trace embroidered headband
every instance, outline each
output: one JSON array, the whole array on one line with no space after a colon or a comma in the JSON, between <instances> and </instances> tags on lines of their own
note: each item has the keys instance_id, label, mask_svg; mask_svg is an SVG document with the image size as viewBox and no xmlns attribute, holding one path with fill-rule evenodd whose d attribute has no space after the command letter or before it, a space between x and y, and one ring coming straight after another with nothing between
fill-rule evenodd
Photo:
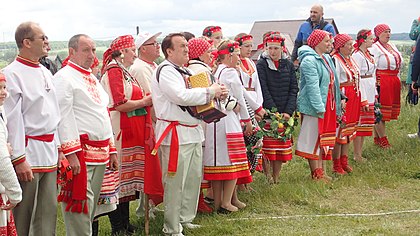
<instances>
[{"instance_id":1,"label":"embroidered headband","mask_svg":"<svg viewBox=\"0 0 420 236\"><path fill-rule=\"evenodd\" d=\"M280 32L276 31L269 31L263 34L263 42L257 46L258 51L259 50L263 49L266 43L266 39L271 35L280 35Z\"/></svg>"},{"instance_id":2,"label":"embroidered headband","mask_svg":"<svg viewBox=\"0 0 420 236\"><path fill-rule=\"evenodd\" d=\"M206 27L203 32L203 36L211 37L214 34L218 32L222 33L221 32L221 27L219 26L209 26L211 27Z\"/></svg>"},{"instance_id":3,"label":"embroidered headband","mask_svg":"<svg viewBox=\"0 0 420 236\"><path fill-rule=\"evenodd\" d=\"M245 35L235 40L236 41L240 44L238 45L241 46L245 44L252 44L253 36L251 35Z\"/></svg>"},{"instance_id":4,"label":"embroidered headband","mask_svg":"<svg viewBox=\"0 0 420 236\"><path fill-rule=\"evenodd\" d=\"M222 50L218 50L217 53L219 55L224 55L233 53L236 49L239 49L239 43L237 42L233 42L235 43L229 43L226 48Z\"/></svg>"}]
</instances>

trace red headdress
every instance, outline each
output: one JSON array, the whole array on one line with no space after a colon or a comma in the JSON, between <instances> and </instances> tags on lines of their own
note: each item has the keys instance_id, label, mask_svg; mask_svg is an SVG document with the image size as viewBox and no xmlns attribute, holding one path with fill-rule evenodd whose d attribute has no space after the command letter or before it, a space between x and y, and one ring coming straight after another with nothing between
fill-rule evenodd
<instances>
[{"instance_id":1,"label":"red headdress","mask_svg":"<svg viewBox=\"0 0 420 236\"><path fill-rule=\"evenodd\" d=\"M210 38L212 36L215 34L220 33L221 35L222 31L222 30L220 26L209 26L211 27L207 27L203 30L203 34L202 35Z\"/></svg>"},{"instance_id":2,"label":"red headdress","mask_svg":"<svg viewBox=\"0 0 420 236\"><path fill-rule=\"evenodd\" d=\"M217 52L218 56L220 55L224 55L232 53L237 49L239 49L239 43L237 42L232 42L234 43L229 43L226 48L222 50L218 50Z\"/></svg>"},{"instance_id":3,"label":"red headdress","mask_svg":"<svg viewBox=\"0 0 420 236\"><path fill-rule=\"evenodd\" d=\"M125 35L117 38L113 41L108 49L104 52L103 57L103 61L102 74L104 71L104 69L107 65L112 59L111 54L115 51L128 48L135 47L135 42L133 36L129 35Z\"/></svg>"},{"instance_id":4,"label":"red headdress","mask_svg":"<svg viewBox=\"0 0 420 236\"><path fill-rule=\"evenodd\" d=\"M239 43L239 46L241 46L245 44L250 44L248 43L252 44L253 40L253 36L248 34L249 35L245 35L239 38L235 39L235 41Z\"/></svg>"},{"instance_id":5,"label":"red headdress","mask_svg":"<svg viewBox=\"0 0 420 236\"><path fill-rule=\"evenodd\" d=\"M332 36L331 35L329 32L323 30L315 29L308 38L307 41L308 46L312 47L310 48L314 48L328 35Z\"/></svg>"},{"instance_id":6,"label":"red headdress","mask_svg":"<svg viewBox=\"0 0 420 236\"><path fill-rule=\"evenodd\" d=\"M280 35L280 32L276 31L270 31L263 34L263 42L257 46L258 51L259 50L263 49L266 43L266 39L271 35Z\"/></svg>"},{"instance_id":7,"label":"red headdress","mask_svg":"<svg viewBox=\"0 0 420 236\"><path fill-rule=\"evenodd\" d=\"M374 29L374 31L376 38L375 42L379 40L379 37L384 31L389 30L390 30L390 27L386 24L381 24L377 25Z\"/></svg>"},{"instance_id":8,"label":"red headdress","mask_svg":"<svg viewBox=\"0 0 420 236\"><path fill-rule=\"evenodd\" d=\"M206 40L202 38L193 38L188 41L189 57L189 59L194 59L198 58L206 52L211 46L211 44Z\"/></svg>"},{"instance_id":9,"label":"red headdress","mask_svg":"<svg viewBox=\"0 0 420 236\"><path fill-rule=\"evenodd\" d=\"M334 48L337 51L347 43L348 41L353 40L352 37L347 34L337 34L334 38L334 44L333 42Z\"/></svg>"},{"instance_id":10,"label":"red headdress","mask_svg":"<svg viewBox=\"0 0 420 236\"><path fill-rule=\"evenodd\" d=\"M359 35L357 37L355 44L353 45L355 49L355 50L359 50L360 45L364 42L366 42L366 40L371 34L372 36L372 31L370 30L366 30L368 31L365 31Z\"/></svg>"}]
</instances>

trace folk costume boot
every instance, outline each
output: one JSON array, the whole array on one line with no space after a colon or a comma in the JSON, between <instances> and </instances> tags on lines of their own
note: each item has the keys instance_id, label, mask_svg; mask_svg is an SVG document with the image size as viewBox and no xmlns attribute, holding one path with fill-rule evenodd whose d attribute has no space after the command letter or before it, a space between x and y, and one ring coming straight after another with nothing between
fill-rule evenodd
<instances>
[{"instance_id":1,"label":"folk costume boot","mask_svg":"<svg viewBox=\"0 0 420 236\"><path fill-rule=\"evenodd\" d=\"M313 180L323 180L327 182L328 182L328 180L324 178L324 172L322 168L317 168L312 171L311 170L311 175Z\"/></svg>"},{"instance_id":2,"label":"folk costume boot","mask_svg":"<svg viewBox=\"0 0 420 236\"><path fill-rule=\"evenodd\" d=\"M333 158L333 173L340 175L342 175L346 174L346 173L343 168L341 163L341 159L342 158L338 159Z\"/></svg>"},{"instance_id":3,"label":"folk costume boot","mask_svg":"<svg viewBox=\"0 0 420 236\"><path fill-rule=\"evenodd\" d=\"M122 223L124 229L127 235L133 235L137 228L134 225L130 224L129 217L130 217L129 208L129 202L123 202L118 205L117 208L120 208Z\"/></svg>"},{"instance_id":4,"label":"folk costume boot","mask_svg":"<svg viewBox=\"0 0 420 236\"><path fill-rule=\"evenodd\" d=\"M348 163L348 156L346 155L344 155L340 157L341 166L344 171L348 173L350 173L354 170L352 168Z\"/></svg>"},{"instance_id":5,"label":"folk costume boot","mask_svg":"<svg viewBox=\"0 0 420 236\"><path fill-rule=\"evenodd\" d=\"M108 216L110 221L112 232L111 231L111 236L117 236L123 234L125 231L122 220L121 212L119 208L117 206L117 209L113 211L108 213Z\"/></svg>"},{"instance_id":6,"label":"folk costume boot","mask_svg":"<svg viewBox=\"0 0 420 236\"><path fill-rule=\"evenodd\" d=\"M388 136L383 136L385 137L380 138L380 147L386 149L386 148L390 148L391 146L391 145L388 140L387 137Z\"/></svg>"},{"instance_id":7,"label":"folk costume boot","mask_svg":"<svg viewBox=\"0 0 420 236\"><path fill-rule=\"evenodd\" d=\"M380 144L380 138L378 137L374 137L374 144L378 146L382 146Z\"/></svg>"},{"instance_id":8,"label":"folk costume boot","mask_svg":"<svg viewBox=\"0 0 420 236\"><path fill-rule=\"evenodd\" d=\"M197 211L200 213L212 213L213 211L213 209L207 205L205 201L204 200L204 196L202 192L202 190L199 196L198 206Z\"/></svg>"}]
</instances>

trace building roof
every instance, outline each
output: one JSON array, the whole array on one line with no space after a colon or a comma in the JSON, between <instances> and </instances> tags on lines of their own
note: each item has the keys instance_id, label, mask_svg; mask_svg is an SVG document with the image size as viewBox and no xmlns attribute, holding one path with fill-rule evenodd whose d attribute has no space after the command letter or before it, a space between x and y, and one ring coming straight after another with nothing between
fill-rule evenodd
<instances>
[{"instance_id":1,"label":"building roof","mask_svg":"<svg viewBox=\"0 0 420 236\"><path fill-rule=\"evenodd\" d=\"M282 20L260 21L255 21L251 29L250 33L253 37L253 48L252 55L251 59L256 60L259 54L257 51L257 46L263 42L262 36L266 31L279 31L285 39L285 45L287 49L290 53L293 51L294 43L295 38L301 24L307 20L305 19L299 19L295 20ZM337 34L339 32L337 27L333 18L325 18L323 19L333 25Z\"/></svg>"}]
</instances>

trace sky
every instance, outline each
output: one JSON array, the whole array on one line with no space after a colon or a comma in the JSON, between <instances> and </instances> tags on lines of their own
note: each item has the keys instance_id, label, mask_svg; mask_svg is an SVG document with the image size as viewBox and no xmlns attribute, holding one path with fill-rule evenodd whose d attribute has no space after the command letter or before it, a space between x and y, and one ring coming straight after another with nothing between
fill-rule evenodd
<instances>
[{"instance_id":1,"label":"sky","mask_svg":"<svg viewBox=\"0 0 420 236\"><path fill-rule=\"evenodd\" d=\"M412 21L420 16L420 8L417 0L323 0L319 1L299 0L273 0L255 1L243 0L239 1L231 0L125 0L68 0L64 1L54 0L0 0L0 10L1 14L0 27L0 42L14 41L14 33L17 26L24 21L33 21L39 24L51 41L66 41L72 36L79 33L84 33L97 40L104 40L113 39L120 35L130 34L136 35L135 27L139 26L141 31L145 31L153 33L161 31L165 35L172 32L189 31L200 36L202 31L207 25L220 25L225 36L233 36L242 32L249 33L255 21L272 20L305 19L309 16L309 11L312 5L321 4L324 8L324 18L334 18L340 33L357 33L358 29L367 28L373 29L376 24L387 23L395 33L409 32Z\"/></svg>"}]
</instances>

